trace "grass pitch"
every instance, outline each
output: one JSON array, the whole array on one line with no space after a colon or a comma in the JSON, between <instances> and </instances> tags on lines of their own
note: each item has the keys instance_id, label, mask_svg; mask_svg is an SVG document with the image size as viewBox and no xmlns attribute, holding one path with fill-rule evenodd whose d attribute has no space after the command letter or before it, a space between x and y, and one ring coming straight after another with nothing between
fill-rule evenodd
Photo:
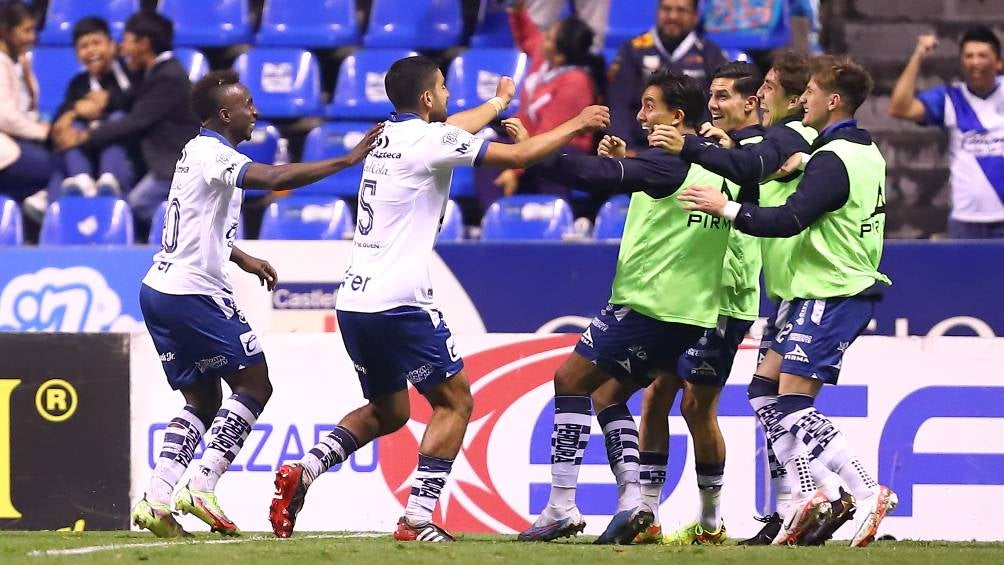
<instances>
[{"instance_id":1,"label":"grass pitch","mask_svg":"<svg viewBox=\"0 0 1004 565\"><path fill-rule=\"evenodd\" d=\"M853 549L835 543L819 548L743 547L731 543L721 547L617 546L591 546L592 536L550 543L519 543L511 536L466 535L456 544L398 543L386 534L303 533L290 540L277 540L269 533L248 533L238 538L224 538L209 534L199 534L191 541L159 540L148 534L132 532L5 532L0 535L0 564L97 563L145 563L273 565L333 562L398 565L447 561L483 565L499 562L555 564L654 563L719 563L756 564L810 563L814 565L863 562L924 564L969 563L1004 563L1004 543L900 542L880 541L864 549Z\"/></svg>"}]
</instances>

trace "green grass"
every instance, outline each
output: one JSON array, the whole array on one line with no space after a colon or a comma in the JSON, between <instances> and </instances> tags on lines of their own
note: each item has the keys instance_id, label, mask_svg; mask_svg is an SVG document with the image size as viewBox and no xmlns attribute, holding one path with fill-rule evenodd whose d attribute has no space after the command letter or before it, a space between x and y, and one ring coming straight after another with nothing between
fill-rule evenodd
<instances>
[{"instance_id":1,"label":"green grass","mask_svg":"<svg viewBox=\"0 0 1004 565\"><path fill-rule=\"evenodd\" d=\"M290 540L276 540L269 534L247 534L237 543L213 543L224 539L214 535L200 534L192 541L168 541L165 546L139 547L135 545L163 542L148 534L128 532L5 532L0 535L0 564L97 563L174 563L190 565L225 563L278 565L284 563L307 564L332 561L371 565L383 563L398 565L413 563L433 563L440 560L481 565L517 561L523 564L542 563L591 565L595 563L716 563L757 564L810 563L814 565L863 562L920 564L971 563L1004 563L1004 543L896 542L877 542L864 549L853 549L834 544L820 548L743 547L732 545L719 547L617 546L592 546L590 537L551 543L519 543L511 536L467 535L457 544L397 543L389 535L372 538L325 538L311 537L332 534L308 533ZM110 545L120 546L110 550L74 555L37 555L32 552Z\"/></svg>"}]
</instances>

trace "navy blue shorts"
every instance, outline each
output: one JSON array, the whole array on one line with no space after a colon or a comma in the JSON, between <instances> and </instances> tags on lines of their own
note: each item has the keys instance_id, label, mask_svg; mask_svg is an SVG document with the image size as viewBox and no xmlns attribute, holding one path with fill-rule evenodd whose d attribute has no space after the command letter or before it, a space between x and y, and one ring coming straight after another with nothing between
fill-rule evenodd
<instances>
[{"instance_id":1,"label":"navy blue shorts","mask_svg":"<svg viewBox=\"0 0 1004 565\"><path fill-rule=\"evenodd\" d=\"M681 379L696 385L715 387L723 387L729 377L737 351L753 322L720 315L718 327L705 330L702 336L682 354L677 365L677 373Z\"/></svg>"},{"instance_id":2,"label":"navy blue shorts","mask_svg":"<svg viewBox=\"0 0 1004 565\"><path fill-rule=\"evenodd\" d=\"M453 338L440 312L416 307L404 306L381 312L367 313L337 310L337 318L340 332L347 351L354 364L365 398L371 400L403 390L409 381L423 396L463 368L463 360L456 352Z\"/></svg>"},{"instance_id":3,"label":"navy blue shorts","mask_svg":"<svg viewBox=\"0 0 1004 565\"><path fill-rule=\"evenodd\" d=\"M757 367L762 363L767 353L770 349L779 331L786 323L791 307L791 302L786 300L782 300L774 305L776 310L767 318L763 331L759 348L757 363Z\"/></svg>"},{"instance_id":4,"label":"navy blue shorts","mask_svg":"<svg viewBox=\"0 0 1004 565\"><path fill-rule=\"evenodd\" d=\"M172 295L159 292L144 284L140 291L140 305L144 320L159 355L170 385L175 390L189 386L204 378L216 378L235 373L242 369L266 361L261 346L256 335L232 299L197 295Z\"/></svg>"},{"instance_id":5,"label":"navy blue shorts","mask_svg":"<svg viewBox=\"0 0 1004 565\"><path fill-rule=\"evenodd\" d=\"M781 372L820 380L828 384L836 384L842 364L842 358L847 348L865 330L873 316L875 304L874 299L849 297L824 299L797 299L792 301L787 321L774 340L771 349L782 356Z\"/></svg>"},{"instance_id":6,"label":"navy blue shorts","mask_svg":"<svg viewBox=\"0 0 1004 565\"><path fill-rule=\"evenodd\" d=\"M608 304L583 332L574 351L616 379L645 387L649 385L659 373L673 370L681 354L703 334L704 328L692 325L660 321L634 311L628 306Z\"/></svg>"}]
</instances>

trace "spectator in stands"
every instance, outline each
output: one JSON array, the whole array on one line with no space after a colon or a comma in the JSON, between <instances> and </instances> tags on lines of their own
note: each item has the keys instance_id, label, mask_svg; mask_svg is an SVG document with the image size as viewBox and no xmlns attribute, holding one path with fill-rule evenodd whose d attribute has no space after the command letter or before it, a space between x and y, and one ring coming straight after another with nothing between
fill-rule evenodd
<instances>
[{"instance_id":1,"label":"spectator in stands","mask_svg":"<svg viewBox=\"0 0 1004 565\"><path fill-rule=\"evenodd\" d=\"M976 26L966 31L961 40L960 64L963 81L937 87L915 94L916 83L922 60L932 53L938 42L935 35L922 35L918 39L916 48L895 86L890 101L889 112L892 116L917 122L923 125L937 125L950 131L951 211L947 225L950 238L968 239L1004 238L1004 88L1000 88L1004 80L1000 75L1004 67L1001 55L1001 42L992 30L984 26Z\"/></svg>"},{"instance_id":2,"label":"spectator in stands","mask_svg":"<svg viewBox=\"0 0 1004 565\"><path fill-rule=\"evenodd\" d=\"M104 122L121 118L128 109L128 92L132 81L123 61L116 57L116 46L110 35L109 26L102 18L86 17L76 23L72 32L77 56L86 70L76 75L69 84L53 125L54 137L63 137L67 128L87 129L97 127ZM132 187L133 169L124 143L118 142L91 151L77 146L62 154L61 172L66 176L60 189L64 193L77 192L89 197L98 194L118 194Z\"/></svg>"},{"instance_id":3,"label":"spectator in stands","mask_svg":"<svg viewBox=\"0 0 1004 565\"><path fill-rule=\"evenodd\" d=\"M716 69L727 61L721 49L715 44L699 35L695 30L699 20L698 0L659 0L655 27L624 43L619 49L609 70L607 100L612 116L610 134L625 140L628 146L630 155L639 149L647 147L647 137L635 118L640 108L641 94L647 79L657 69L663 68L684 73L699 80L705 93L709 89L711 77Z\"/></svg>"},{"instance_id":4,"label":"spectator in stands","mask_svg":"<svg viewBox=\"0 0 1004 565\"><path fill-rule=\"evenodd\" d=\"M53 174L53 159L45 144L50 131L50 125L38 117L38 85L34 77L27 52L36 40L36 20L29 8L22 2L12 1L0 4L0 192L19 200L32 199L42 201L44 210L45 190ZM40 214L32 216L40 219Z\"/></svg>"},{"instance_id":5,"label":"spectator in stands","mask_svg":"<svg viewBox=\"0 0 1004 565\"><path fill-rule=\"evenodd\" d=\"M593 41L593 32L583 21L573 16L553 24L545 33L541 33L530 19L521 0L516 0L510 12L510 22L517 45L530 56L530 67L524 80L520 100L520 111L517 116L522 122L530 137L549 130L570 119L597 100L596 79L603 77L602 60L589 52ZM500 194L511 195L518 191L552 194L568 199L569 189L531 174L525 176L523 170L507 169L497 176L492 187L484 187L485 183L478 183L482 206L486 209ZM587 153L592 151L593 139L591 133L577 136L563 151L577 153Z\"/></svg>"},{"instance_id":6,"label":"spectator in stands","mask_svg":"<svg viewBox=\"0 0 1004 565\"><path fill-rule=\"evenodd\" d=\"M191 108L190 99L191 84L186 69L173 56L172 48L173 34L173 23L156 12L140 12L130 17L126 24L121 49L130 71L143 74L142 81L132 89L132 107L121 119L104 123L92 130L67 129L56 138L60 150L81 147L88 151L96 151L109 145L132 139L138 140L146 173L126 196L134 212L141 238L158 206L167 198L176 163L186 142L198 133L199 123Z\"/></svg>"},{"instance_id":7,"label":"spectator in stands","mask_svg":"<svg viewBox=\"0 0 1004 565\"><path fill-rule=\"evenodd\" d=\"M575 15L588 25L594 34L593 50L597 52L603 48L608 22L610 6L610 0L574 0ZM539 29L544 30L550 29L559 19L562 9L568 2L555 0L524 0L529 17Z\"/></svg>"}]
</instances>

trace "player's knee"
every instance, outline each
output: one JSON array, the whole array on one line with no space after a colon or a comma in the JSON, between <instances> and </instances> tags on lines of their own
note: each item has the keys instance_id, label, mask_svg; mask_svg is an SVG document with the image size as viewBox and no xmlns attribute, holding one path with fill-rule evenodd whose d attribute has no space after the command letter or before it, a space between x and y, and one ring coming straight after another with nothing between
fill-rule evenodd
<instances>
[{"instance_id":1,"label":"player's knee","mask_svg":"<svg viewBox=\"0 0 1004 565\"><path fill-rule=\"evenodd\" d=\"M556 370L554 377L554 387L556 395L589 394L592 392L585 389L582 382L582 376L579 372L563 365Z\"/></svg>"},{"instance_id":2,"label":"player's knee","mask_svg":"<svg viewBox=\"0 0 1004 565\"><path fill-rule=\"evenodd\" d=\"M459 416L464 418L465 420L469 420L473 411L473 398L468 390L465 394L458 394L451 402L453 411Z\"/></svg>"},{"instance_id":3,"label":"player's knee","mask_svg":"<svg viewBox=\"0 0 1004 565\"><path fill-rule=\"evenodd\" d=\"M695 424L699 425L714 420L717 416L714 403L690 394L686 394L681 401L680 409L683 416L688 425L692 429Z\"/></svg>"}]
</instances>

